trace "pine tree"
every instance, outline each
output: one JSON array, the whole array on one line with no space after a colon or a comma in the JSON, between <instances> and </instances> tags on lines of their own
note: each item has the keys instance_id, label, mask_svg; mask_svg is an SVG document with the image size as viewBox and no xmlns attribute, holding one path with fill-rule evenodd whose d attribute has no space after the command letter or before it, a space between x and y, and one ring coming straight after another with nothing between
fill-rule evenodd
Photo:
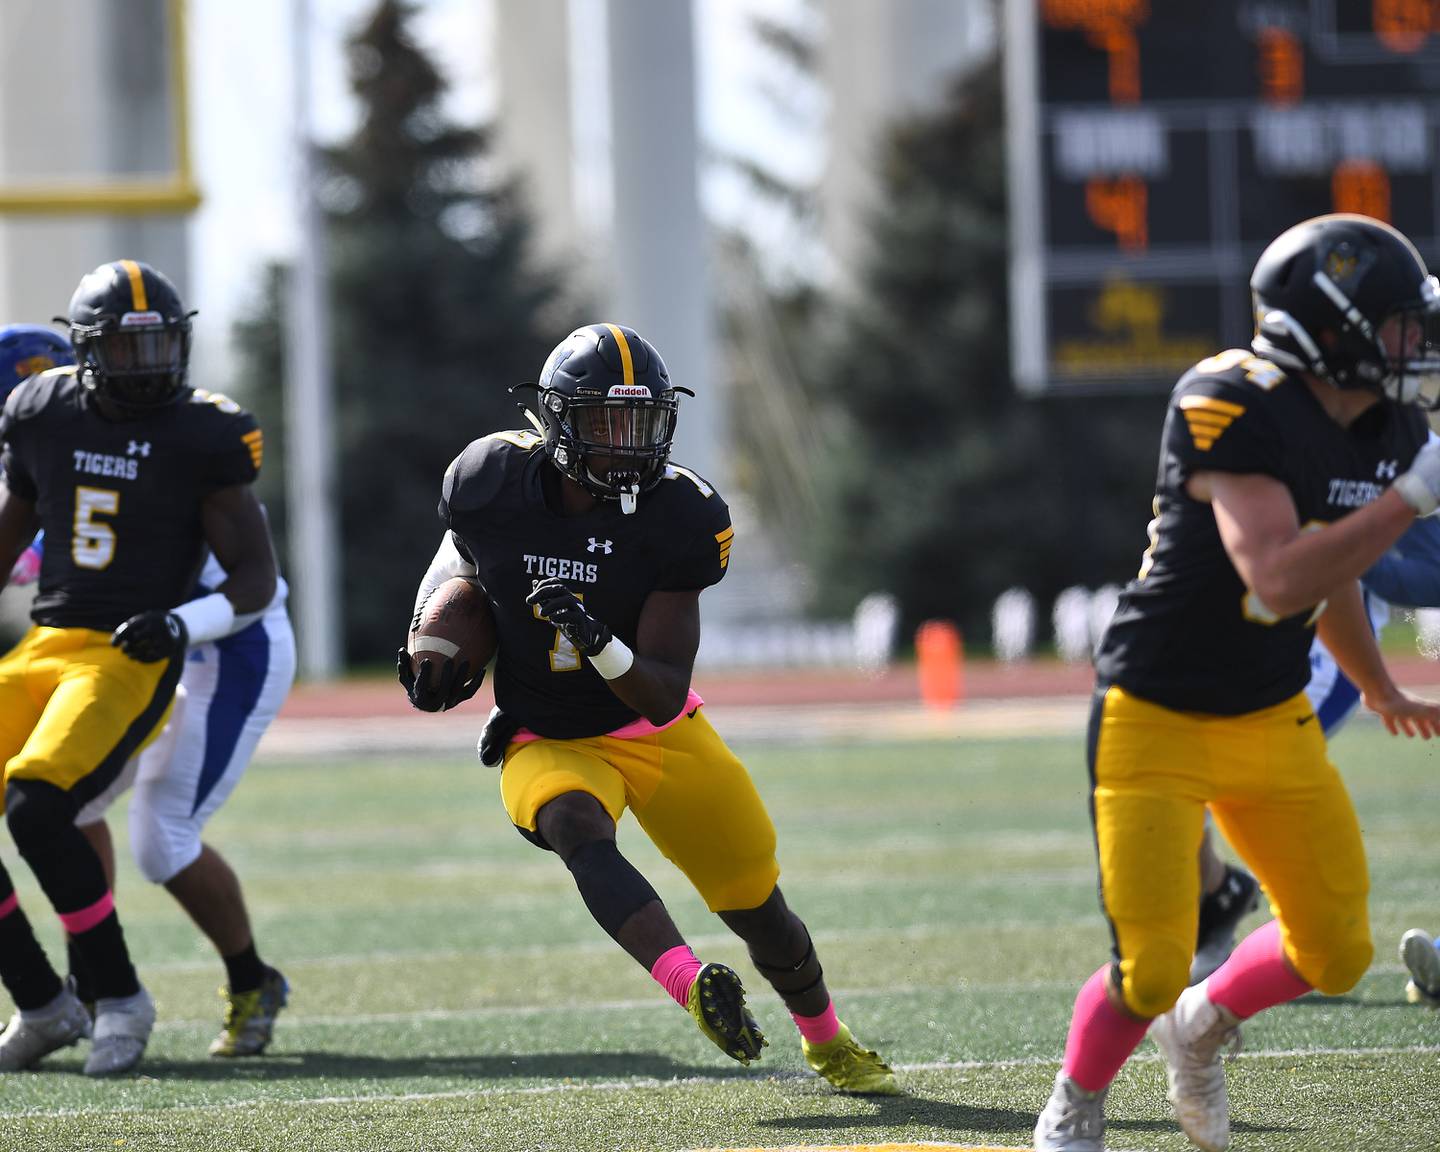
<instances>
[{"instance_id":1,"label":"pine tree","mask_svg":"<svg viewBox=\"0 0 1440 1152\"><path fill-rule=\"evenodd\" d=\"M989 607L1000 590L1019 583L1044 600L1068 584L1124 580L1138 563L1164 401L1157 397L1030 400L1018 396L1011 381L1008 358L1007 239L1003 96L999 61L990 60L959 80L940 109L895 123L881 150L881 206L868 221L869 245L855 298L831 307L828 355L810 358L821 370L808 386L833 419L834 444L819 484L826 505L813 540L821 610L846 611L865 593L882 588L898 595L908 624L934 615L959 620L969 636L986 637Z\"/></svg>"},{"instance_id":2,"label":"pine tree","mask_svg":"<svg viewBox=\"0 0 1440 1152\"><path fill-rule=\"evenodd\" d=\"M416 6L403 0L384 0L349 44L350 77L361 111L360 126L350 139L326 152L321 198L326 220L345 613L345 652L350 663L385 663L402 640L416 583L441 536L435 513L443 470L470 439L523 422L505 388L536 376L549 348L563 335L546 317L558 300L555 276L533 268L529 256L532 226L515 182L491 177L488 131L449 124L440 111L446 82L409 33ZM281 341L278 336L284 276L272 275L261 311L236 329L249 388L238 388L272 429L278 420ZM273 477L264 491L273 503L279 490Z\"/></svg>"}]
</instances>

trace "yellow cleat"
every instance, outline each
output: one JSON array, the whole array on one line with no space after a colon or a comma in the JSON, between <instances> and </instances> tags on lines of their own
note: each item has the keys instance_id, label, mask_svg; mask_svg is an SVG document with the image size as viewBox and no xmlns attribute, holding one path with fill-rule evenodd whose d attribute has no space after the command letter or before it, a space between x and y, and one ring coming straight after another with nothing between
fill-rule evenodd
<instances>
[{"instance_id":1,"label":"yellow cleat","mask_svg":"<svg viewBox=\"0 0 1440 1152\"><path fill-rule=\"evenodd\" d=\"M251 991L235 994L223 987L219 992L227 1003L222 1032L210 1043L209 1052L212 1057L229 1058L257 1055L263 1052L272 1039L275 1018L288 1001L289 984L280 972L270 968L260 987Z\"/></svg>"},{"instance_id":2,"label":"yellow cleat","mask_svg":"<svg viewBox=\"0 0 1440 1152\"><path fill-rule=\"evenodd\" d=\"M842 1022L835 1037L823 1044L812 1044L802 1038L802 1047L807 1065L839 1091L858 1095L903 1095L891 1068L881 1060L876 1052L862 1048Z\"/></svg>"},{"instance_id":3,"label":"yellow cleat","mask_svg":"<svg viewBox=\"0 0 1440 1152\"><path fill-rule=\"evenodd\" d=\"M688 1010L703 1033L729 1056L744 1065L760 1058L762 1048L769 1044L745 1004L745 993L738 974L725 965L712 963L704 966L698 974L689 994Z\"/></svg>"}]
</instances>

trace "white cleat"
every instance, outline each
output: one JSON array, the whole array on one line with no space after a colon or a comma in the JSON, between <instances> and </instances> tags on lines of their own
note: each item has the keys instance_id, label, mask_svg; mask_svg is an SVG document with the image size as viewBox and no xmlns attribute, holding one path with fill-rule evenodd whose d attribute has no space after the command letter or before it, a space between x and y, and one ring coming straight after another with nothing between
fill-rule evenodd
<instances>
[{"instance_id":1,"label":"white cleat","mask_svg":"<svg viewBox=\"0 0 1440 1152\"><path fill-rule=\"evenodd\" d=\"M141 1059L156 1019L155 1004L143 986L137 994L123 998L103 998L97 1001L93 1043L83 1069L87 1076L100 1077L117 1075L133 1069Z\"/></svg>"},{"instance_id":2,"label":"white cleat","mask_svg":"<svg viewBox=\"0 0 1440 1152\"><path fill-rule=\"evenodd\" d=\"M67 988L48 1004L39 1009L16 1012L0 1036L0 1071L15 1071L31 1067L47 1055L68 1046L91 1034L91 1020L83 1004Z\"/></svg>"},{"instance_id":3,"label":"white cleat","mask_svg":"<svg viewBox=\"0 0 1440 1152\"><path fill-rule=\"evenodd\" d=\"M1033 1146L1035 1152L1104 1152L1104 1112L1105 1090L1096 1093L1086 1092L1061 1072L1057 1076L1052 1094L1036 1125Z\"/></svg>"},{"instance_id":4,"label":"white cleat","mask_svg":"<svg viewBox=\"0 0 1440 1152\"><path fill-rule=\"evenodd\" d=\"M1171 1010L1154 1021L1149 1032L1164 1056L1167 1065L1168 1097L1180 1126L1191 1142L1207 1152L1224 1152L1230 1145L1230 1124L1225 1074L1220 1050L1227 1045L1237 1052L1240 1044L1239 1022L1232 1013L1208 1000L1208 981L1186 989Z\"/></svg>"},{"instance_id":5,"label":"white cleat","mask_svg":"<svg viewBox=\"0 0 1440 1152\"><path fill-rule=\"evenodd\" d=\"M1422 930L1412 928L1403 935L1400 944L1400 958L1412 976L1406 987L1407 1001L1440 1009L1440 953L1434 940Z\"/></svg>"}]
</instances>

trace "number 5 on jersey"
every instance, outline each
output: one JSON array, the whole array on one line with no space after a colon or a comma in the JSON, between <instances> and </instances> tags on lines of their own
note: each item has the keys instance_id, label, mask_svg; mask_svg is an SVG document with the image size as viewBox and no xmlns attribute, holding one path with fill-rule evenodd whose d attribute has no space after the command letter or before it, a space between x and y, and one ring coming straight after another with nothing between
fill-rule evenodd
<instances>
[{"instance_id":1,"label":"number 5 on jersey","mask_svg":"<svg viewBox=\"0 0 1440 1152\"><path fill-rule=\"evenodd\" d=\"M108 567L114 558L116 543L115 533L111 525L95 517L117 515L120 496L119 490L81 486L77 486L75 496L74 531L72 542L72 559L77 567L93 570L102 570Z\"/></svg>"}]
</instances>

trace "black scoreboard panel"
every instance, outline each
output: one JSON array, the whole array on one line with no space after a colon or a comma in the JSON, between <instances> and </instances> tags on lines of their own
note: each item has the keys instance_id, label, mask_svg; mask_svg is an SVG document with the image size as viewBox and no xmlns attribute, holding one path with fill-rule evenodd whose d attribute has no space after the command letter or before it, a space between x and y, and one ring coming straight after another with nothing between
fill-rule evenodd
<instances>
[{"instance_id":1,"label":"black scoreboard panel","mask_svg":"<svg viewBox=\"0 0 1440 1152\"><path fill-rule=\"evenodd\" d=\"M1024 0L1007 6L1007 74L1012 148L1031 162L1012 163L1012 341L1017 381L1022 390L1168 387L1195 359L1249 340L1252 326L1247 280L1255 259L1270 240L1300 219L1332 211L1358 211L1387 220L1411 236L1433 267L1440 256L1440 0Z\"/></svg>"}]
</instances>

